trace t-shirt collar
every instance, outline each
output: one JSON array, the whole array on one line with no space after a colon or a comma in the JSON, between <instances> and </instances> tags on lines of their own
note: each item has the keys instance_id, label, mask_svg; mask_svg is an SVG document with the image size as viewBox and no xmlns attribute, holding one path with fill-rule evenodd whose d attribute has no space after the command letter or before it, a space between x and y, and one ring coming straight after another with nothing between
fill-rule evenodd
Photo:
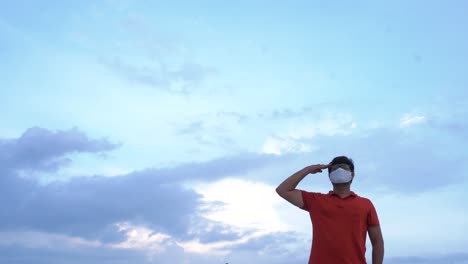
<instances>
[{"instance_id":1,"label":"t-shirt collar","mask_svg":"<svg viewBox=\"0 0 468 264\"><path fill-rule=\"evenodd\" d=\"M351 191L349 196L347 197L355 197L358 195L352 191ZM329 191L328 195L331 196L339 196L333 192L334 191Z\"/></svg>"}]
</instances>

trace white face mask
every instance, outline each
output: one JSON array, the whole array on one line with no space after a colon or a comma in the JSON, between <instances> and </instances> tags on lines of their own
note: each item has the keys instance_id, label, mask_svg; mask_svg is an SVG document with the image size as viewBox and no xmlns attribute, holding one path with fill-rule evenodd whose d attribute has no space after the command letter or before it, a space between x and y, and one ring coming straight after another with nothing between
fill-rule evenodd
<instances>
[{"instance_id":1,"label":"white face mask","mask_svg":"<svg viewBox=\"0 0 468 264\"><path fill-rule=\"evenodd\" d=\"M346 183L351 181L352 179L352 174L350 171L340 168L338 168L330 173L330 179L332 183Z\"/></svg>"}]
</instances>

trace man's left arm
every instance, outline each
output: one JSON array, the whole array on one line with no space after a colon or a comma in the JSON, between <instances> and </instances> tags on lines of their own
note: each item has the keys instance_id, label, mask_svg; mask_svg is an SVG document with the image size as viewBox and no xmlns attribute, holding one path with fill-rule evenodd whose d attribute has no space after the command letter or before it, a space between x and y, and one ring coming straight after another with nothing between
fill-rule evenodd
<instances>
[{"instance_id":1,"label":"man's left arm","mask_svg":"<svg viewBox=\"0 0 468 264\"><path fill-rule=\"evenodd\" d=\"M381 230L380 225L376 225L374 226L368 226L368 231L369 237L371 241L372 247L372 264L381 264L383 263L384 253L384 242Z\"/></svg>"}]
</instances>

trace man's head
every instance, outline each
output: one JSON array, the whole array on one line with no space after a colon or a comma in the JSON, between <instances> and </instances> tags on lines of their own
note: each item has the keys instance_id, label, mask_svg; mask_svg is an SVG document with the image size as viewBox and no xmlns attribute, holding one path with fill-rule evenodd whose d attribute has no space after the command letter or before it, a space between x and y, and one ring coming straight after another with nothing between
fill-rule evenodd
<instances>
[{"instance_id":1,"label":"man's head","mask_svg":"<svg viewBox=\"0 0 468 264\"><path fill-rule=\"evenodd\" d=\"M330 180L331 180L333 184L349 184L351 183L353 178L354 178L354 165L353 160L345 156L338 156L333 159L330 163L331 166L328 169ZM348 174L351 178L349 181L347 180L348 176ZM334 181L339 181L339 183L333 182ZM342 181L346 180L346 182Z\"/></svg>"}]
</instances>

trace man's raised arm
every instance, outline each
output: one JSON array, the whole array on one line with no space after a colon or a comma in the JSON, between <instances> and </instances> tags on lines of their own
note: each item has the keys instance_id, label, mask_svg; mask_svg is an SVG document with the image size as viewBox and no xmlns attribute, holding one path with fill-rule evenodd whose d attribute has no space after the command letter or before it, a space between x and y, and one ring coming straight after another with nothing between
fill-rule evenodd
<instances>
[{"instance_id":1,"label":"man's raised arm","mask_svg":"<svg viewBox=\"0 0 468 264\"><path fill-rule=\"evenodd\" d=\"M300 190L295 189L301 180L310 173L314 174L317 173L322 172L322 170L327 168L331 165L318 164L316 165L311 165L304 168L298 171L289 177L285 180L276 188L276 192L283 198L292 204L300 208L303 208L304 204Z\"/></svg>"}]
</instances>

